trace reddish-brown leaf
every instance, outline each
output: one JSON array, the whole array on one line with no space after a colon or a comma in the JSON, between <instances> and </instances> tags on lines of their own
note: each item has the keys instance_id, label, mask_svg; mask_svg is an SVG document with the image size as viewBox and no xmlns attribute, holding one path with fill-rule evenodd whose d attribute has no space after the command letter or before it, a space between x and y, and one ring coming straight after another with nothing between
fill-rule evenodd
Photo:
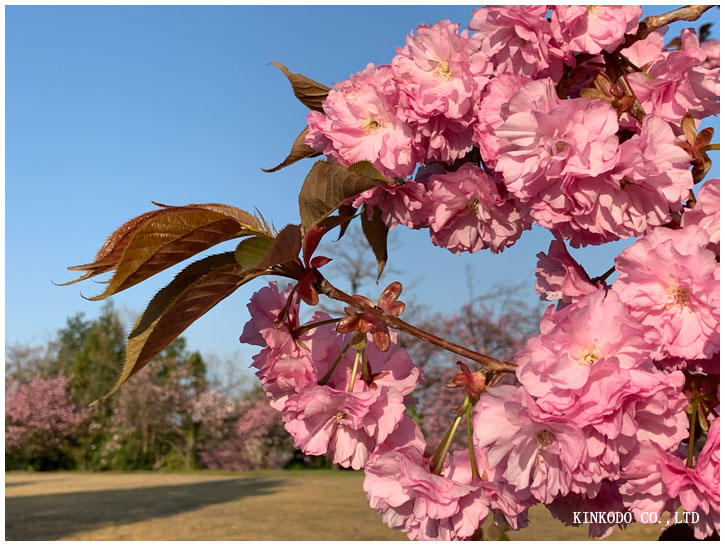
<instances>
[{"instance_id":1,"label":"reddish-brown leaf","mask_svg":"<svg viewBox=\"0 0 725 546\"><path fill-rule=\"evenodd\" d=\"M134 326L128 338L125 363L119 379L109 394L113 393L129 378L139 371L155 356L197 319L243 284L257 276L265 274L264 270L252 273L243 271L238 264L232 251L202 259L188 266L177 275L172 282L156 294Z\"/></svg>"},{"instance_id":2,"label":"reddish-brown leaf","mask_svg":"<svg viewBox=\"0 0 725 546\"><path fill-rule=\"evenodd\" d=\"M269 234L268 230L252 215L238 208L220 204L195 204L177 207L158 204L161 208L129 221L111 235L97 255L95 262L81 266L75 266L69 269L86 271L81 280L109 271L116 270L103 293L91 299L102 299L136 284L157 273L223 241L244 235Z\"/></svg>"},{"instance_id":3,"label":"reddish-brown leaf","mask_svg":"<svg viewBox=\"0 0 725 546\"><path fill-rule=\"evenodd\" d=\"M387 244L388 228L382 219L381 211L377 208L374 208L372 218L368 219L368 207L364 204L361 216L362 230L369 244L375 255L378 266L377 278L379 279L383 271L386 264L388 255L387 250Z\"/></svg>"},{"instance_id":4,"label":"reddish-brown leaf","mask_svg":"<svg viewBox=\"0 0 725 546\"><path fill-rule=\"evenodd\" d=\"M299 194L299 203L302 225L305 230L318 223L353 197L386 182L385 179L376 178L352 172L347 168L334 162L318 161L312 168L306 177Z\"/></svg>"},{"instance_id":5,"label":"reddish-brown leaf","mask_svg":"<svg viewBox=\"0 0 725 546\"><path fill-rule=\"evenodd\" d=\"M286 66L278 62L271 62L270 64L280 69L288 79L292 87L294 94L304 105L313 110L323 112L322 104L326 98L330 88L303 75L298 73L291 73Z\"/></svg>"},{"instance_id":6,"label":"reddish-brown leaf","mask_svg":"<svg viewBox=\"0 0 725 546\"><path fill-rule=\"evenodd\" d=\"M257 268L265 268L290 262L298 258L301 248L301 233L300 226L290 224L281 230L269 247L265 255L257 266Z\"/></svg>"},{"instance_id":7,"label":"reddish-brown leaf","mask_svg":"<svg viewBox=\"0 0 725 546\"><path fill-rule=\"evenodd\" d=\"M63 286L73 284L94 276L104 273L113 269L118 261L135 230L152 217L164 212L160 210L155 210L143 214L128 221L113 232L107 239L97 253L92 263L67 267L72 271L87 271L81 277L59 285Z\"/></svg>"},{"instance_id":8,"label":"reddish-brown leaf","mask_svg":"<svg viewBox=\"0 0 725 546\"><path fill-rule=\"evenodd\" d=\"M296 138L287 157L275 167L268 169L262 169L262 171L270 173L277 171L294 163L302 159L320 156L322 154L316 151L304 142L307 131L306 127Z\"/></svg>"}]
</instances>

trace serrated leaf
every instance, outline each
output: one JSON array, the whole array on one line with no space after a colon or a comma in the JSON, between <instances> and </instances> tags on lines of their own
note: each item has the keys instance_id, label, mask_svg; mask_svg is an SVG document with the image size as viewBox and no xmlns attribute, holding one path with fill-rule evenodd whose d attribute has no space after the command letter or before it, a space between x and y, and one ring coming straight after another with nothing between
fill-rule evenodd
<instances>
[{"instance_id":1,"label":"serrated leaf","mask_svg":"<svg viewBox=\"0 0 725 546\"><path fill-rule=\"evenodd\" d=\"M385 176L378 170L374 166L370 161L359 161L348 166L347 169L352 172L377 180L379 180L387 184L393 184L393 180Z\"/></svg>"},{"instance_id":2,"label":"serrated leaf","mask_svg":"<svg viewBox=\"0 0 725 546\"><path fill-rule=\"evenodd\" d=\"M343 220L340 224L340 229L337 241L340 240L344 235L351 222L354 218L357 212L357 208L349 204L344 204L339 209L339 215Z\"/></svg>"},{"instance_id":3,"label":"serrated leaf","mask_svg":"<svg viewBox=\"0 0 725 546\"><path fill-rule=\"evenodd\" d=\"M364 204L361 216L362 229L367 241L374 253L378 264L377 279L379 280L386 264L388 255L387 249L388 226L383 222L380 210L376 207L374 208L372 218L368 217L369 208Z\"/></svg>"},{"instance_id":4,"label":"serrated leaf","mask_svg":"<svg viewBox=\"0 0 725 546\"><path fill-rule=\"evenodd\" d=\"M140 216L128 222L112 234L100 250L95 263L72 267L68 269L86 271L79 281L114 269L113 275L103 293L90 299L97 300L102 299L136 284L155 274L219 243L229 239L245 235L270 234L258 219L247 212L232 206L217 204L194 204L182 206L169 206L156 203L161 209Z\"/></svg>"},{"instance_id":5,"label":"serrated leaf","mask_svg":"<svg viewBox=\"0 0 725 546\"><path fill-rule=\"evenodd\" d=\"M300 226L290 224L280 231L271 243L266 253L257 266L259 268L264 268L287 263L293 261L298 258L301 248L301 233Z\"/></svg>"},{"instance_id":6,"label":"serrated leaf","mask_svg":"<svg viewBox=\"0 0 725 546\"><path fill-rule=\"evenodd\" d=\"M221 254L213 255L193 263L179 273L172 282L156 294L134 326L127 341L126 360L119 379L107 396L113 393L129 378L139 371L152 359L191 324L219 302L251 279L267 273L263 271L251 273L241 269L236 260L233 251Z\"/></svg>"},{"instance_id":7,"label":"serrated leaf","mask_svg":"<svg viewBox=\"0 0 725 546\"><path fill-rule=\"evenodd\" d=\"M243 240L239 243L235 251L235 258L242 269L247 270L256 268L268 252L269 248L274 240L274 238L263 235L249 237Z\"/></svg>"},{"instance_id":8,"label":"serrated leaf","mask_svg":"<svg viewBox=\"0 0 725 546\"><path fill-rule=\"evenodd\" d=\"M303 159L320 156L322 154L316 151L304 142L308 130L306 127L296 138L287 157L275 167L268 169L260 169L263 171L268 173L275 172L296 162Z\"/></svg>"},{"instance_id":9,"label":"serrated leaf","mask_svg":"<svg viewBox=\"0 0 725 546\"><path fill-rule=\"evenodd\" d=\"M112 270L115 266L132 236L138 227L154 216L162 213L164 211L156 210L145 213L126 222L112 233L107 239L97 253L92 263L67 267L72 271L87 271L81 277L58 285L63 286L70 285L92 277Z\"/></svg>"},{"instance_id":10,"label":"serrated leaf","mask_svg":"<svg viewBox=\"0 0 725 546\"><path fill-rule=\"evenodd\" d=\"M322 104L326 98L330 88L303 75L298 73L291 73L286 66L278 62L272 62L268 64L275 66L281 70L290 82L295 96L306 106L311 109L323 112Z\"/></svg>"},{"instance_id":11,"label":"serrated leaf","mask_svg":"<svg viewBox=\"0 0 725 546\"><path fill-rule=\"evenodd\" d=\"M352 172L345 167L334 162L318 161L312 168L306 177L299 194L299 203L302 225L305 230L318 223L353 197L365 191L384 183L382 180Z\"/></svg>"}]
</instances>

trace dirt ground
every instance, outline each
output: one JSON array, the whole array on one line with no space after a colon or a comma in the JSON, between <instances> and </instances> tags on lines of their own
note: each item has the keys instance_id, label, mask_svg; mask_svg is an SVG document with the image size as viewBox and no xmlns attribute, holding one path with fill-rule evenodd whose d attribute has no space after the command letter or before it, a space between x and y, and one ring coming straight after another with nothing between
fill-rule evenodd
<instances>
[{"instance_id":1,"label":"dirt ground","mask_svg":"<svg viewBox=\"0 0 725 546\"><path fill-rule=\"evenodd\" d=\"M339 471L260 471L243 473L201 472L186 474L154 473L6 473L6 540L13 540L402 540L406 538L402 533L389 529L369 507L361 487L362 473ZM529 528L507 532L510 540L574 540L587 538L585 526L577 528L567 527L552 518L544 507L538 506L529 511L530 523ZM655 540L660 532L659 526L634 524L625 531L616 530L610 538L617 540Z\"/></svg>"}]
</instances>

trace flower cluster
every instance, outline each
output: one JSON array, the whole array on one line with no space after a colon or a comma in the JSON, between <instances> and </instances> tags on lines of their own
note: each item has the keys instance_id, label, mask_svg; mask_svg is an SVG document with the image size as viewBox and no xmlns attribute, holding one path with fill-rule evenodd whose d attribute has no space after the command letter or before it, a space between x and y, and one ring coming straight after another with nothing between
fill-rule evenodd
<instances>
[{"instance_id":1,"label":"flower cluster","mask_svg":"<svg viewBox=\"0 0 725 546\"><path fill-rule=\"evenodd\" d=\"M323 324L300 334L294 331L302 326L298 322L298 303L290 305L286 322L279 327L274 321L285 308L291 288L281 291L273 281L253 296L248 306L251 316L240 341L262 345L263 349L253 358L253 365L272 406L281 411L286 430L293 436L295 447L310 455L324 455L344 467L359 469L365 465L373 452L396 430L405 417L405 397L411 393L421 378L419 369L415 367L405 351L392 341L386 352L381 352L373 342L363 341L364 350L349 351L354 334L338 334L333 324ZM328 321L329 315L317 312L309 324Z\"/></svg>"},{"instance_id":2,"label":"flower cluster","mask_svg":"<svg viewBox=\"0 0 725 546\"><path fill-rule=\"evenodd\" d=\"M370 66L333 87L321 111L308 114L307 144L344 165L365 160L398 182L361 194L354 204L380 208L385 224L429 229L433 243L456 253L489 249L495 253L514 243L534 221L575 246L592 245L643 234L679 215L693 185L689 153L681 147L683 116L689 112L697 120L719 112L719 60L712 55L713 43L701 43L691 30L682 31L679 50L665 49L661 32L624 48L626 38L636 32L641 10L638 6L556 6L547 19L547 6L495 6L475 10L469 24L470 34L449 21L419 26L388 65ZM610 79L612 71L626 73L626 85Z\"/></svg>"},{"instance_id":3,"label":"flower cluster","mask_svg":"<svg viewBox=\"0 0 725 546\"><path fill-rule=\"evenodd\" d=\"M719 111L719 53L713 41L701 41L692 29L683 30L676 45L664 46L663 28L640 38L639 6L495 6L474 10L467 32L448 20L416 28L388 65L372 66L333 86L319 111L309 113L306 144L344 166L368 160L389 182L360 194L346 204L395 226L429 230L432 243L454 252L504 251L536 223L555 236L547 252L538 253L536 291L552 304L541 317L540 330L515 356L515 380L503 381L497 370L463 370L449 386L465 386L453 423L437 448L427 445L419 427L406 412L422 374L387 328L402 311L354 295L351 300L380 311L375 317L350 306L341 320L319 313L300 326L298 303L273 283L253 296L242 341L263 346L253 363L272 406L279 410L297 449L365 472L364 489L372 506L390 527L403 530L412 539L461 539L473 537L488 514L515 529L527 524L527 508L544 502L555 517L570 525L573 507L641 512L684 509L700 515L694 531L699 539L719 530L719 391L702 380L717 371L719 347L719 178L697 187L709 167L711 129L695 132L703 119ZM609 273L591 278L567 249L630 238L638 239L616 257ZM451 451L454 435L465 418L468 447ZM607 536L615 526L599 522L589 527L591 536Z\"/></svg>"}]
</instances>

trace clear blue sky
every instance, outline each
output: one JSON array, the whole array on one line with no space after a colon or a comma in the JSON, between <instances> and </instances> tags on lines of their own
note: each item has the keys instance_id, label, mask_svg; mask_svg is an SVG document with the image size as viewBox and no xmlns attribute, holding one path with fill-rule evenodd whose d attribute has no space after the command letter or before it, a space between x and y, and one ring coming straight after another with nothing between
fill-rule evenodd
<instances>
[{"instance_id":1,"label":"clear blue sky","mask_svg":"<svg viewBox=\"0 0 725 546\"><path fill-rule=\"evenodd\" d=\"M51 284L72 279L65 266L89 262L106 236L127 219L151 209L151 200L172 204L222 202L261 212L278 226L298 221L297 193L311 160L269 175L259 171L280 161L304 123L306 109L293 98L287 81L268 61L283 61L290 69L331 85L370 63L388 63L410 29L445 18L466 24L470 18L471 6L215 7L74 7L8 6L6 18L6 343L43 343L77 311L94 318L102 304L80 298L101 292L101 286L90 281L64 288ZM399 279L421 278L415 292L436 308L450 311L466 300L465 263L475 267L477 288L483 290L496 281L525 282L532 299L536 252L546 249L551 238L543 229L529 232L512 248L497 256L484 252L459 257L430 244L427 232L400 229L401 248L389 262L404 273ZM242 359L252 353L236 341L248 316L244 305L263 280L242 288L185 332L191 347L227 356L238 350ZM179 271L179 267L112 297L119 308L137 311ZM602 273L625 244L621 243L575 252L592 275ZM719 37L718 10L711 10L704 20L715 22L714 35ZM667 11L648 6L646 14ZM216 251L234 249L232 242Z\"/></svg>"}]
</instances>

